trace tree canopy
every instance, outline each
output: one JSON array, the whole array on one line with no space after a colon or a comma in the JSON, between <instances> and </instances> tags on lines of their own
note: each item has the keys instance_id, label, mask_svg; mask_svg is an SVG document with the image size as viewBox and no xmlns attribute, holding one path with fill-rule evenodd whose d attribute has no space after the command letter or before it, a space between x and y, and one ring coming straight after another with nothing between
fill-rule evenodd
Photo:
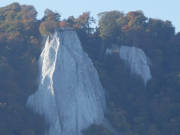
<instances>
[{"instance_id":1,"label":"tree canopy","mask_svg":"<svg viewBox=\"0 0 180 135\"><path fill-rule=\"evenodd\" d=\"M170 21L168 21L146 17L142 11L133 11L126 13L118 11L111 11L99 13L98 27L94 28L92 27L96 20L91 16L90 12L85 12L77 17L70 16L66 19L62 19L60 14L52 11L46 8L43 19L37 19L37 12L33 6L27 5L21 5L17 3L13 3L5 7L0 8L0 96L0 134L5 135L43 135L47 126L43 117L33 113L32 111L26 108L26 102L28 97L37 90L38 85L37 80L39 72L38 67L38 61L43 45L43 39L45 35L52 34L56 29L63 28L72 28L77 32L85 52L87 52L98 72L102 84L106 91L107 107L106 117L110 125L119 133L127 135L176 135L180 134L180 115L179 111L180 99L180 63L179 59L180 55L180 33L175 33L175 28ZM118 53L113 51L111 55L105 55L106 48L112 49L114 45L118 47L122 45L130 46L134 46L142 49L149 58L151 62L151 71L153 76L152 80L148 82L147 87L144 86L141 79L136 76L131 76L128 68L124 61L120 59ZM85 135L110 135L113 133L103 125L93 125L81 132Z\"/></svg>"}]
</instances>

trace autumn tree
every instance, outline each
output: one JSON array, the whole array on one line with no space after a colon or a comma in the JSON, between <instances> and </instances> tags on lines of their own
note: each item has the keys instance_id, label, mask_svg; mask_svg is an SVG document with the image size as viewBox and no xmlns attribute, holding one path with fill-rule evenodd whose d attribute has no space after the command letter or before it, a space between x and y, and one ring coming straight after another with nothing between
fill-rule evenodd
<instances>
[{"instance_id":1,"label":"autumn tree","mask_svg":"<svg viewBox=\"0 0 180 135\"><path fill-rule=\"evenodd\" d=\"M52 11L53 10L47 9L46 9L44 13L44 18L42 19L47 20L57 21L55 22L60 21L60 16L61 18L60 14L57 13Z\"/></svg>"},{"instance_id":2,"label":"autumn tree","mask_svg":"<svg viewBox=\"0 0 180 135\"><path fill-rule=\"evenodd\" d=\"M90 16L90 12L85 12L77 18L75 22L77 23L75 24L78 24L81 30L83 30L88 34L90 34L93 30L91 27L92 24L95 23L95 19L94 18Z\"/></svg>"},{"instance_id":3,"label":"autumn tree","mask_svg":"<svg viewBox=\"0 0 180 135\"><path fill-rule=\"evenodd\" d=\"M0 8L0 77L0 95L2 95L2 98L0 98L0 117L1 121L0 128L0 134L22 134L26 133L27 135L36 134L41 134L43 130L42 131L44 123L39 122L44 120L38 115L33 114L31 111L26 108L26 103L28 96L33 93L37 86L36 79L38 71L38 67L37 60L39 56L41 48L41 40L40 34L38 30L39 26L39 22L36 18L37 13L33 6L25 5L21 5L17 3L13 3L5 7ZM39 124L33 124L38 118Z\"/></svg>"},{"instance_id":4,"label":"autumn tree","mask_svg":"<svg viewBox=\"0 0 180 135\"><path fill-rule=\"evenodd\" d=\"M56 28L57 29L59 26L60 16L59 14L52 11L48 9L46 9L44 15L44 16L40 25L39 30L41 34L42 35L46 35L54 32Z\"/></svg>"}]
</instances>

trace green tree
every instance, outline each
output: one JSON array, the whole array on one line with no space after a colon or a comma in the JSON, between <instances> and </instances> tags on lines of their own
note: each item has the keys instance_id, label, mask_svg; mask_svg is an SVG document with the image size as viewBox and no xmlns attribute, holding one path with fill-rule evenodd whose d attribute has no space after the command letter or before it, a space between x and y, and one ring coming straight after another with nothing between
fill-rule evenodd
<instances>
[{"instance_id":1,"label":"green tree","mask_svg":"<svg viewBox=\"0 0 180 135\"><path fill-rule=\"evenodd\" d=\"M105 40L109 40L111 42L116 42L116 38L118 34L119 35L121 31L121 27L120 29L117 21L117 20L122 17L124 16L124 14L118 11L112 11L108 12L105 12L101 13L98 15L100 19L99 21L99 25L100 37Z\"/></svg>"}]
</instances>

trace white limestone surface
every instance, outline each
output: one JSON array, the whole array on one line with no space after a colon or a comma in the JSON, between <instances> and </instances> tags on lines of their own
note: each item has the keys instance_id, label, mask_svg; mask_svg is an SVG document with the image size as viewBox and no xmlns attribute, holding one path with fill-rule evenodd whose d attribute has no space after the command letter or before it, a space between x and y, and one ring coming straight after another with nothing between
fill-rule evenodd
<instances>
[{"instance_id":1,"label":"white limestone surface","mask_svg":"<svg viewBox=\"0 0 180 135\"><path fill-rule=\"evenodd\" d=\"M139 76L143 79L144 84L146 85L148 81L152 78L150 67L150 63L148 58L142 49L134 47L125 46L121 46L120 49L119 54L121 59L125 61L126 61L130 68L131 73L135 74Z\"/></svg>"},{"instance_id":2,"label":"white limestone surface","mask_svg":"<svg viewBox=\"0 0 180 135\"><path fill-rule=\"evenodd\" d=\"M49 129L47 129L46 135L81 135L81 131L86 128L92 124L100 124L104 120L105 98L104 91L99 80L97 72L93 64L87 54L83 50L80 42L75 31L71 30L65 30L60 32L55 33L51 40L48 38L46 42L45 47L42 52L40 58L40 82L38 90L32 95L28 99L27 106L31 108L36 112L44 116L46 120L49 125Z\"/></svg>"}]
</instances>

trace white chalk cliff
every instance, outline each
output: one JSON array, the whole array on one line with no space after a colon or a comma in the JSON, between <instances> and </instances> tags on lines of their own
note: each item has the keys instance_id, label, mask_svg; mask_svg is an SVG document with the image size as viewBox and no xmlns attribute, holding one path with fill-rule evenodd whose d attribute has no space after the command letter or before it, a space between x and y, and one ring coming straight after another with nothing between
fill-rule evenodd
<instances>
[{"instance_id":1,"label":"white chalk cliff","mask_svg":"<svg viewBox=\"0 0 180 135\"><path fill-rule=\"evenodd\" d=\"M139 76L143 79L144 84L146 85L148 81L152 78L150 67L150 63L148 58L142 49L134 47L125 46L121 46L120 49L119 54L121 59L125 61L130 68L131 73L134 74L138 75Z\"/></svg>"},{"instance_id":2,"label":"white chalk cliff","mask_svg":"<svg viewBox=\"0 0 180 135\"><path fill-rule=\"evenodd\" d=\"M103 121L104 117L105 101L104 91L99 80L97 72L93 64L87 54L83 50L81 46L80 42L75 31L71 30L66 30L55 33L52 39L48 38L45 45L40 57L40 76L39 87L37 91L32 95L28 98L27 106L31 108L36 112L44 116L49 126L49 128L45 134L48 135L81 135L81 131L86 128L92 124L99 124Z\"/></svg>"}]
</instances>

